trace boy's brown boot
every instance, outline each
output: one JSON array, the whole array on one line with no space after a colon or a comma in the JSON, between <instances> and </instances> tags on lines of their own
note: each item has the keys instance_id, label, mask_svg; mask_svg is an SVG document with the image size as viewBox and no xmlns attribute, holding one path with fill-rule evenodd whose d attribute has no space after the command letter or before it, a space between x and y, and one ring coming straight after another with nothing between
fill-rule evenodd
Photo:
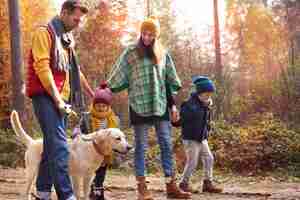
<instances>
[{"instance_id":1,"label":"boy's brown boot","mask_svg":"<svg viewBox=\"0 0 300 200\"><path fill-rule=\"evenodd\" d=\"M137 185L137 191L138 195L137 200L154 200L152 196L150 191L148 190L145 177L143 176L138 176L136 177Z\"/></svg>"},{"instance_id":2,"label":"boy's brown boot","mask_svg":"<svg viewBox=\"0 0 300 200\"><path fill-rule=\"evenodd\" d=\"M192 193L198 193L198 190L193 189L189 184L190 183L184 182L180 182L179 185L179 187L182 191Z\"/></svg>"},{"instance_id":3,"label":"boy's brown boot","mask_svg":"<svg viewBox=\"0 0 300 200\"><path fill-rule=\"evenodd\" d=\"M212 181L208 180L204 180L203 183L202 191L204 192L213 193L221 193L223 190L223 188L219 188L213 185Z\"/></svg>"},{"instance_id":4,"label":"boy's brown boot","mask_svg":"<svg viewBox=\"0 0 300 200\"><path fill-rule=\"evenodd\" d=\"M166 183L166 188L167 196L168 198L181 199L189 199L191 198L191 194L190 192L186 192L180 189L176 184L175 178L171 178L173 179L168 183Z\"/></svg>"}]
</instances>

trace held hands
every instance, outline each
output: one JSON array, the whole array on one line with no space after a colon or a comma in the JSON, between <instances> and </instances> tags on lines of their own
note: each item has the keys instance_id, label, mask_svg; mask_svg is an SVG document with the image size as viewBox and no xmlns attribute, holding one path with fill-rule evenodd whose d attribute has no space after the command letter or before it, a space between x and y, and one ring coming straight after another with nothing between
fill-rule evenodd
<instances>
[{"instance_id":1,"label":"held hands","mask_svg":"<svg viewBox=\"0 0 300 200\"><path fill-rule=\"evenodd\" d=\"M179 117L179 113L175 105L173 105L171 109L171 122L174 122L172 123L179 121L180 115Z\"/></svg>"},{"instance_id":2,"label":"held hands","mask_svg":"<svg viewBox=\"0 0 300 200\"><path fill-rule=\"evenodd\" d=\"M212 98L209 98L208 101L208 107L212 107L213 105L213 103Z\"/></svg>"}]
</instances>

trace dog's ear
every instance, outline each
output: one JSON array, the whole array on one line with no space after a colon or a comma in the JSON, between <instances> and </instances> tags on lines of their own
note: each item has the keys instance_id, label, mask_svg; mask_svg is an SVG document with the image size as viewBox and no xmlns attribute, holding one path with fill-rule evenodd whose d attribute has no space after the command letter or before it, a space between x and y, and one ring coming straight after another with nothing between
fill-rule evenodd
<instances>
[{"instance_id":1,"label":"dog's ear","mask_svg":"<svg viewBox=\"0 0 300 200\"><path fill-rule=\"evenodd\" d=\"M105 133L108 137L112 135L112 130L111 129L107 129L106 128Z\"/></svg>"},{"instance_id":2,"label":"dog's ear","mask_svg":"<svg viewBox=\"0 0 300 200\"><path fill-rule=\"evenodd\" d=\"M97 132L95 132L91 133L86 135L87 134L81 134L81 138L85 141L92 141L96 138L97 134Z\"/></svg>"},{"instance_id":3,"label":"dog's ear","mask_svg":"<svg viewBox=\"0 0 300 200\"><path fill-rule=\"evenodd\" d=\"M106 130L104 129L103 131L107 131L101 136L103 137L99 137L95 138L95 142L100 151L103 155L110 155L112 152L112 143L113 138L111 136L111 131L107 129Z\"/></svg>"}]
</instances>

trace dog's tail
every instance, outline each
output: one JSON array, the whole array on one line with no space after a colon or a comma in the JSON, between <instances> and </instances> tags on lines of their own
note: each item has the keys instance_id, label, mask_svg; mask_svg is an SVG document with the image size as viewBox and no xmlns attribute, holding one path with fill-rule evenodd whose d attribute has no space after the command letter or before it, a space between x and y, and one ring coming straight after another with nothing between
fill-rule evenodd
<instances>
[{"instance_id":1,"label":"dog's tail","mask_svg":"<svg viewBox=\"0 0 300 200\"><path fill-rule=\"evenodd\" d=\"M26 133L23 128L20 121L19 116L17 112L18 111L13 110L10 116L10 121L13 129L16 134L22 141L26 146L28 146L32 143L34 142L32 138L27 134Z\"/></svg>"}]
</instances>

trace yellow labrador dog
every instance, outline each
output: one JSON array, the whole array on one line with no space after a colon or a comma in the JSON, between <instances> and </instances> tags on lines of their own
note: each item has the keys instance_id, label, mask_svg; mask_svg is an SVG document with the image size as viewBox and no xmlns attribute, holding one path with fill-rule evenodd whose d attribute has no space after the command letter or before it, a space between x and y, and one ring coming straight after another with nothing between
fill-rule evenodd
<instances>
[{"instance_id":1,"label":"yellow labrador dog","mask_svg":"<svg viewBox=\"0 0 300 200\"><path fill-rule=\"evenodd\" d=\"M91 179L95 171L101 164L103 162L104 156L109 155L114 151L125 154L132 148L128 143L123 132L115 128L108 128L110 129L105 129L86 135L79 135L73 140L69 140L69 149L70 153L69 166L69 171L72 181L76 198L80 200L80 184L83 180L83 185L84 199L88 199L88 195ZM33 140L24 130L20 122L18 114L16 111L12 111L10 119L13 129L16 134L27 147L25 154L26 176L27 180L26 185L26 193L30 200L30 190L33 182L37 174L43 148L43 144L42 139Z\"/></svg>"}]
</instances>

